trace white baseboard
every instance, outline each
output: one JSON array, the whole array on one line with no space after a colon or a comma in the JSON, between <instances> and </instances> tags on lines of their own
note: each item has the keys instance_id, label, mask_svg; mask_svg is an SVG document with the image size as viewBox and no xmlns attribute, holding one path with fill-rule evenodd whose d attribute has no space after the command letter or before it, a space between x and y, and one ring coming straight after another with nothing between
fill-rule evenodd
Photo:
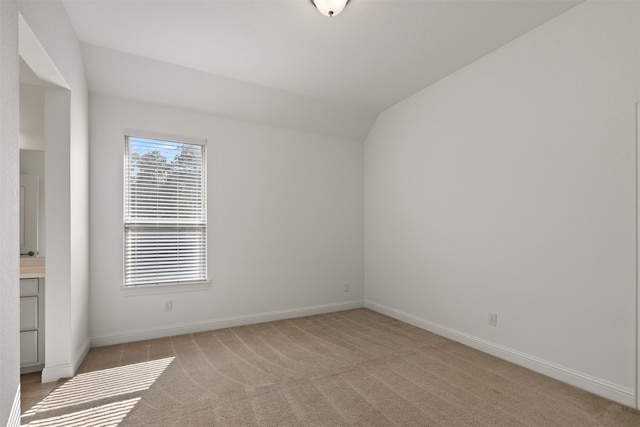
<instances>
[{"instance_id":1,"label":"white baseboard","mask_svg":"<svg viewBox=\"0 0 640 427\"><path fill-rule=\"evenodd\" d=\"M73 372L75 376L76 371L77 372L89 351L91 347L90 346L90 341L88 337L82 344L76 353L75 357L72 364Z\"/></svg>"},{"instance_id":2,"label":"white baseboard","mask_svg":"<svg viewBox=\"0 0 640 427\"><path fill-rule=\"evenodd\" d=\"M539 358L504 346L499 345L453 329L422 319L418 317L371 301L365 301L365 307L380 313L431 332L508 361L569 384L630 407L635 408L636 400L634 391L592 376Z\"/></svg>"},{"instance_id":3,"label":"white baseboard","mask_svg":"<svg viewBox=\"0 0 640 427\"><path fill-rule=\"evenodd\" d=\"M72 364L63 364L61 365L51 366L47 366L42 370L41 379L41 383L46 383L56 381L62 378L69 378L73 376L75 372Z\"/></svg>"},{"instance_id":4,"label":"white baseboard","mask_svg":"<svg viewBox=\"0 0 640 427\"><path fill-rule=\"evenodd\" d=\"M62 378L69 378L74 376L90 349L90 340L86 339L77 351L72 363L53 366L45 366L42 371L41 378L41 382L44 383L56 381Z\"/></svg>"},{"instance_id":5,"label":"white baseboard","mask_svg":"<svg viewBox=\"0 0 640 427\"><path fill-rule=\"evenodd\" d=\"M365 306L363 300L322 305L263 313L229 317L204 321L141 329L96 335L91 338L91 346L96 347L165 337L184 334L194 333L225 328L307 316L361 308Z\"/></svg>"},{"instance_id":6,"label":"white baseboard","mask_svg":"<svg viewBox=\"0 0 640 427\"><path fill-rule=\"evenodd\" d=\"M7 423L7 427L19 427L21 424L21 387L19 383L14 397L14 398L9 416Z\"/></svg>"}]
</instances>

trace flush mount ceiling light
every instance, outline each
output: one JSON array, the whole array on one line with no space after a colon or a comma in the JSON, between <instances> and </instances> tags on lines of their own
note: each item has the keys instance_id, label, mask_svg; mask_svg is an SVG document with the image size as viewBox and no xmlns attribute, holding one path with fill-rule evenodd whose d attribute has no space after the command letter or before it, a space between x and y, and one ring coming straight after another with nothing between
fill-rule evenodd
<instances>
[{"instance_id":1,"label":"flush mount ceiling light","mask_svg":"<svg viewBox=\"0 0 640 427\"><path fill-rule=\"evenodd\" d=\"M342 11L346 5L351 0L310 0L312 3L323 15L331 17L338 15Z\"/></svg>"}]
</instances>

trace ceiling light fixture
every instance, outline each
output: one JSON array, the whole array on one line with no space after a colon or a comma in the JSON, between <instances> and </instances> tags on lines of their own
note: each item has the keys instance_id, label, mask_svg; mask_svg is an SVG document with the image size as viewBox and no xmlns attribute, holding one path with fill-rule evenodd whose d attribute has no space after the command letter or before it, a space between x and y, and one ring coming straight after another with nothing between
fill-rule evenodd
<instances>
[{"instance_id":1,"label":"ceiling light fixture","mask_svg":"<svg viewBox=\"0 0 640 427\"><path fill-rule=\"evenodd\" d=\"M338 15L345 7L350 0L310 0L312 3L323 15L331 17Z\"/></svg>"}]
</instances>

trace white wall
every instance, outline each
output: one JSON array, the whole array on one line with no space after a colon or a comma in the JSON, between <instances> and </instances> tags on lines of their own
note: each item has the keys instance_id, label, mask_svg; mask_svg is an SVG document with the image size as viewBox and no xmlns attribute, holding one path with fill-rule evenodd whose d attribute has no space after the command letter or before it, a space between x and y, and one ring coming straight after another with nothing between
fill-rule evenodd
<instances>
[{"instance_id":1,"label":"white wall","mask_svg":"<svg viewBox=\"0 0 640 427\"><path fill-rule=\"evenodd\" d=\"M91 136L90 159L90 202L91 328L92 344L99 345L211 328L252 321L360 306L363 300L363 142L315 135L121 99L92 95L90 106ZM123 273L123 156L125 127L208 139L208 268L212 284L208 290L131 296L121 290ZM173 300L173 312L163 312L166 299ZM344 282L351 283L351 292L344 292Z\"/></svg>"},{"instance_id":2,"label":"white wall","mask_svg":"<svg viewBox=\"0 0 640 427\"><path fill-rule=\"evenodd\" d=\"M18 20L16 3L12 1L0 1L0 100L0 176L0 241L0 411L0 425L19 426L20 385L19 380L19 254L19 197L18 193L19 183L19 125L18 34Z\"/></svg>"},{"instance_id":3,"label":"white wall","mask_svg":"<svg viewBox=\"0 0 640 427\"><path fill-rule=\"evenodd\" d=\"M631 405L635 405L635 232L635 103L640 101L639 43L640 11L638 2L586 2L380 114L365 144L365 302L371 307ZM498 313L498 327L487 325L487 312Z\"/></svg>"},{"instance_id":4,"label":"white wall","mask_svg":"<svg viewBox=\"0 0 640 427\"><path fill-rule=\"evenodd\" d=\"M63 5L58 1L19 2L19 11L43 50L43 59L65 83L66 89L46 88L45 93L45 153L47 192L46 196L47 214L46 238L48 247L46 266L45 299L45 368L43 372L43 381L51 381L74 373L89 347L88 250L88 94L79 44ZM37 75L38 67L23 57Z\"/></svg>"},{"instance_id":5,"label":"white wall","mask_svg":"<svg viewBox=\"0 0 640 427\"><path fill-rule=\"evenodd\" d=\"M20 149L44 151L45 147L44 136L44 104L45 90L43 86L39 86L20 83Z\"/></svg>"},{"instance_id":6,"label":"white wall","mask_svg":"<svg viewBox=\"0 0 640 427\"><path fill-rule=\"evenodd\" d=\"M327 99L298 94L247 82L92 45L82 44L82 52L85 59L87 76L92 93L96 93L206 113L224 117L311 133L362 140L375 120L378 112L376 108L334 102Z\"/></svg>"}]
</instances>

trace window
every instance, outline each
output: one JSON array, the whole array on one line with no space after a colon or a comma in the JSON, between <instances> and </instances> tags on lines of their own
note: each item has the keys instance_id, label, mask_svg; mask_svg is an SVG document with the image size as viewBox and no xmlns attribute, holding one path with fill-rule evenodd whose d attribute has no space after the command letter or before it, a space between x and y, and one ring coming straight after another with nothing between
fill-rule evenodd
<instances>
[{"instance_id":1,"label":"window","mask_svg":"<svg viewBox=\"0 0 640 427\"><path fill-rule=\"evenodd\" d=\"M125 138L124 199L124 287L193 283L207 281L207 256L206 245L207 223L206 198L206 141L160 136L142 132L127 131Z\"/></svg>"}]
</instances>

